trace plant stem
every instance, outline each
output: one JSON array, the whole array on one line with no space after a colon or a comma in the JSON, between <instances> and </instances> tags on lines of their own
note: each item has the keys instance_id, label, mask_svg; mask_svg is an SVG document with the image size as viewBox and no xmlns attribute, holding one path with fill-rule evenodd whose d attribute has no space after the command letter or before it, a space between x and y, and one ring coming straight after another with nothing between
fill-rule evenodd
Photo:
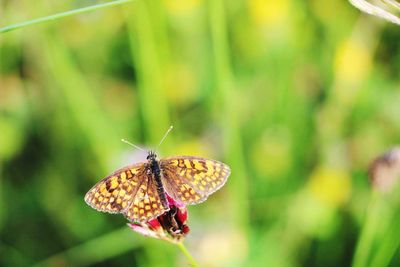
<instances>
[{"instance_id":1,"label":"plant stem","mask_svg":"<svg viewBox=\"0 0 400 267\"><path fill-rule=\"evenodd\" d=\"M398 238L400 235L400 230L398 226L398 222L400 217L396 212L396 217L392 220L391 225L383 239L380 243L380 245L371 261L370 267L374 267L385 266L389 266L390 262L395 255L400 246L400 239Z\"/></svg>"},{"instance_id":2,"label":"plant stem","mask_svg":"<svg viewBox=\"0 0 400 267\"><path fill-rule=\"evenodd\" d=\"M374 239L381 220L380 215L379 196L378 192L373 192L371 196L366 215L365 219L356 247L352 264L352 267L364 267L368 266L368 263L371 256Z\"/></svg>"},{"instance_id":3,"label":"plant stem","mask_svg":"<svg viewBox=\"0 0 400 267\"><path fill-rule=\"evenodd\" d=\"M389 266L391 261L392 261L400 247L400 239L398 238L400 235L400 228L398 227L398 223L400 220L400 215L399 213L400 209L398 205L400 202L400 186L398 186L392 190L395 192L391 192L392 196L389 197L392 202L389 209L389 213L387 221L389 222L382 239L379 243L379 247L377 248L375 253L371 261L370 267Z\"/></svg>"},{"instance_id":4,"label":"plant stem","mask_svg":"<svg viewBox=\"0 0 400 267\"><path fill-rule=\"evenodd\" d=\"M237 93L236 85L237 83L233 74L230 53L229 40L228 35L229 29L227 23L228 18L225 13L225 3L229 1L219 0L208 0L209 23L211 32L211 41L213 49L213 54L215 78L215 84L212 101L216 107L217 113L220 114L219 121L222 132L223 147L226 160L231 166L235 166L235 177L248 177L247 168L245 162L240 130L238 123L238 111L237 106L241 100L236 97ZM231 179L228 184L229 189L235 197L235 202L236 210L242 212L235 212L233 215L233 221L237 226L241 228L243 233L247 232L247 228L249 224L249 217L248 213L243 211L249 211L248 204L248 185L246 179Z\"/></svg>"},{"instance_id":5,"label":"plant stem","mask_svg":"<svg viewBox=\"0 0 400 267\"><path fill-rule=\"evenodd\" d=\"M187 258L189 262L192 267L199 267L199 265L194 258L186 248L184 244L182 243L184 242L181 242L177 243L177 245L178 247L186 257Z\"/></svg>"},{"instance_id":6,"label":"plant stem","mask_svg":"<svg viewBox=\"0 0 400 267\"><path fill-rule=\"evenodd\" d=\"M114 6L134 1L135 0L117 0L115 1L109 2L90 6L76 9L43 17L22 22L14 24L4 27L0 28L0 33L3 33L21 28L49 21L51 21L70 16L74 15L88 12L112 6Z\"/></svg>"}]
</instances>

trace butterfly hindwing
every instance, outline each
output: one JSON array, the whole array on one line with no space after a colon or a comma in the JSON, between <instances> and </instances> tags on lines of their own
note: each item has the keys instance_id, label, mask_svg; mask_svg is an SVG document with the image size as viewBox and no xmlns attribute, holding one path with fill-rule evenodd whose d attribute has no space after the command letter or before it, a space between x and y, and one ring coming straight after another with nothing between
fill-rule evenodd
<instances>
[{"instance_id":1,"label":"butterfly hindwing","mask_svg":"<svg viewBox=\"0 0 400 267\"><path fill-rule=\"evenodd\" d=\"M168 207L164 208L161 202L154 179L151 174L148 174L141 184L130 206L124 213L126 218L131 221L141 222L145 222L150 220L162 214L169 209Z\"/></svg>"}]
</instances>

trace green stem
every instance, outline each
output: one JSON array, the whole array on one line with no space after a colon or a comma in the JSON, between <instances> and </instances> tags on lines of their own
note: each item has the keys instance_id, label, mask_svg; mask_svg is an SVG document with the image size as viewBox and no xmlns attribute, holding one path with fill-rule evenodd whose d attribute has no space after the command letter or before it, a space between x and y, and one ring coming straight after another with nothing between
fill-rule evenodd
<instances>
[{"instance_id":1,"label":"green stem","mask_svg":"<svg viewBox=\"0 0 400 267\"><path fill-rule=\"evenodd\" d=\"M400 228L398 227L398 223L400 216L397 215L392 221L391 225L379 246L378 250L375 254L371 261L371 267L389 266L390 262L398 250L400 246L400 239L398 238L400 235Z\"/></svg>"},{"instance_id":2,"label":"green stem","mask_svg":"<svg viewBox=\"0 0 400 267\"><path fill-rule=\"evenodd\" d=\"M213 48L213 54L215 77L215 85L213 99L218 114L220 114L219 120L221 129L223 130L223 146L226 160L231 166L235 166L235 177L249 177L245 163L246 161L244 157L243 147L238 119L239 116L237 107L241 100L235 97L239 95L236 88L237 83L232 70L228 33L229 29L227 22L228 19L225 13L225 2L229 2L222 0L209 0L208 3L210 18L211 41ZM249 224L249 215L243 211L249 211L248 202L248 185L246 179L231 179L228 183L229 189L235 197L236 201L235 204L237 208L233 214L233 221L241 228L243 233L247 232L247 227Z\"/></svg>"},{"instance_id":3,"label":"green stem","mask_svg":"<svg viewBox=\"0 0 400 267\"><path fill-rule=\"evenodd\" d=\"M398 204L400 203L400 187L398 186L392 189L395 192L391 192L392 195L387 197L392 201L389 208L389 214L387 218L388 224L387 230L385 232L382 239L379 243L379 247L377 247L376 251L372 258L371 262L370 267L389 266L400 247L400 239L398 238L400 235L400 228L398 227L398 223L400 220L399 208Z\"/></svg>"},{"instance_id":4,"label":"green stem","mask_svg":"<svg viewBox=\"0 0 400 267\"><path fill-rule=\"evenodd\" d=\"M182 243L184 242L181 242L177 243L177 245L178 247L186 257L187 258L189 262L192 267L199 267L199 265L194 258L186 248L184 244Z\"/></svg>"},{"instance_id":5,"label":"green stem","mask_svg":"<svg viewBox=\"0 0 400 267\"><path fill-rule=\"evenodd\" d=\"M74 15L88 12L112 6L114 6L134 1L135 0L117 0L115 1L109 2L90 6L72 10L48 16L30 20L14 24L4 27L0 28L0 33L3 33L21 28L49 21L51 21L70 16Z\"/></svg>"},{"instance_id":6,"label":"green stem","mask_svg":"<svg viewBox=\"0 0 400 267\"><path fill-rule=\"evenodd\" d=\"M357 243L355 252L352 264L352 267L364 267L368 266L368 263L371 256L374 239L381 220L380 212L379 192L373 192L370 199L364 224L363 224L360 236Z\"/></svg>"}]
</instances>

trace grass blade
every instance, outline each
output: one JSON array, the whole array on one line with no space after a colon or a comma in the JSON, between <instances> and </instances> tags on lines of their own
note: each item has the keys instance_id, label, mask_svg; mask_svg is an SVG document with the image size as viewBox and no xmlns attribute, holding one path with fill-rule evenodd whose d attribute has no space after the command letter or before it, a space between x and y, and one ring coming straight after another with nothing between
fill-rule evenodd
<instances>
[{"instance_id":1,"label":"grass blade","mask_svg":"<svg viewBox=\"0 0 400 267\"><path fill-rule=\"evenodd\" d=\"M135 0L116 0L118 1L109 2L90 6L76 9L68 11L47 16L25 21L0 28L0 33L3 33L30 26L50 21L53 21L62 18L75 15L93 11L100 9L109 7L123 4L134 1Z\"/></svg>"}]
</instances>

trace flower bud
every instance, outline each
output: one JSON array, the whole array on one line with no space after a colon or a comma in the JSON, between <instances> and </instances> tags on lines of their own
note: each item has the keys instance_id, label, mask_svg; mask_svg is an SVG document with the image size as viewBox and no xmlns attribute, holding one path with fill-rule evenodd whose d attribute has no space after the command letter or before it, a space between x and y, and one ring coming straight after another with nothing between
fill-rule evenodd
<instances>
[{"instance_id":1,"label":"flower bud","mask_svg":"<svg viewBox=\"0 0 400 267\"><path fill-rule=\"evenodd\" d=\"M369 170L369 177L371 182L374 187L383 192L388 192L392 190L400 178L400 147L397 147L390 150L376 158L370 165Z\"/></svg>"},{"instance_id":2,"label":"flower bud","mask_svg":"<svg viewBox=\"0 0 400 267\"><path fill-rule=\"evenodd\" d=\"M188 214L187 210L185 206L178 203L173 199L167 195L168 204L170 209L159 216L145 223L134 222L127 225L133 230L145 236L161 239L174 243L182 241L185 236L189 233L189 228L186 223L187 222Z\"/></svg>"}]
</instances>

